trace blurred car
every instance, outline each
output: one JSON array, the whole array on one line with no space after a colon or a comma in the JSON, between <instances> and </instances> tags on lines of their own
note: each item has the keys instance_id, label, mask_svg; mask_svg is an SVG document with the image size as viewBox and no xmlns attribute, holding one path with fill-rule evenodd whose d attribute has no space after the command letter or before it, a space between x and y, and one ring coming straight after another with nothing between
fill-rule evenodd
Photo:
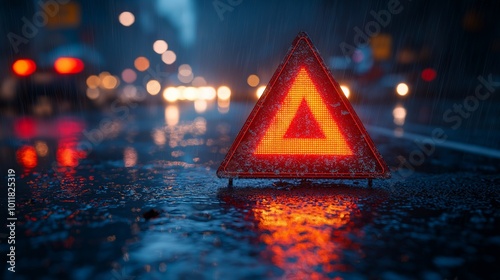
<instances>
[{"instance_id":1,"label":"blurred car","mask_svg":"<svg viewBox=\"0 0 500 280\"><path fill-rule=\"evenodd\" d=\"M83 31L80 27L81 13L79 4L74 1L55 7L60 12L48 15L44 25L34 25L28 20L24 25L32 25L36 33L26 44L26 48L21 48L16 56L9 61L4 62L3 69L9 69L8 73L1 81L0 105L13 107L24 113L50 114L54 112L76 109L87 106L89 100L85 97L86 79L100 65L101 59L100 54L85 41ZM33 3L36 13L46 13L50 7L44 7L50 3L43 4Z\"/></svg>"}]
</instances>

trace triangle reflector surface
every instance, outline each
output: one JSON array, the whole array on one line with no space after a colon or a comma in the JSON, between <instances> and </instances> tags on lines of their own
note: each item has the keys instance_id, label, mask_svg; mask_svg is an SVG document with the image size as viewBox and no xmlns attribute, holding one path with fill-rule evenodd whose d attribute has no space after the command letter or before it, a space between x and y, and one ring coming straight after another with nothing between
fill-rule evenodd
<instances>
[{"instance_id":1,"label":"triangle reflector surface","mask_svg":"<svg viewBox=\"0 0 500 280\"><path fill-rule=\"evenodd\" d=\"M217 176L227 178L381 178L391 176L388 169L354 110L327 68L306 33L299 33L284 60L274 74L266 89L254 108L218 170Z\"/></svg>"}]
</instances>

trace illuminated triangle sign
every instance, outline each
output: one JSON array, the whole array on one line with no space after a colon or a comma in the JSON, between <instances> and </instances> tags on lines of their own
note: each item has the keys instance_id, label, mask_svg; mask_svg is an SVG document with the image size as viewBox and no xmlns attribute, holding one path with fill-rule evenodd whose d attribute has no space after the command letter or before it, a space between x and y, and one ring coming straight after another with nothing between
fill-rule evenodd
<instances>
[{"instance_id":1,"label":"illuminated triangle sign","mask_svg":"<svg viewBox=\"0 0 500 280\"><path fill-rule=\"evenodd\" d=\"M387 166L378 152L354 110L325 65L311 41L305 33L299 33L283 62L278 68L247 120L218 170L217 175L224 178L382 178L390 176Z\"/></svg>"}]
</instances>

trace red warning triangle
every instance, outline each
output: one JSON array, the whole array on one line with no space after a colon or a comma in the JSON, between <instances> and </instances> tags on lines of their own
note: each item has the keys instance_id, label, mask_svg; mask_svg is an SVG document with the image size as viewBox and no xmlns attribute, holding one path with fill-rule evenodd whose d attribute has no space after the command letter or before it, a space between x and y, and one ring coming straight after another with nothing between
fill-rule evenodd
<instances>
[{"instance_id":1,"label":"red warning triangle","mask_svg":"<svg viewBox=\"0 0 500 280\"><path fill-rule=\"evenodd\" d=\"M388 169L354 110L327 68L306 33L299 33L283 62L277 69L263 94L254 108L218 170L217 176L227 178L378 178L391 176Z\"/></svg>"},{"instance_id":2,"label":"red warning triangle","mask_svg":"<svg viewBox=\"0 0 500 280\"><path fill-rule=\"evenodd\" d=\"M301 103L283 138L326 138L326 137L306 102L305 97L301 102Z\"/></svg>"}]
</instances>

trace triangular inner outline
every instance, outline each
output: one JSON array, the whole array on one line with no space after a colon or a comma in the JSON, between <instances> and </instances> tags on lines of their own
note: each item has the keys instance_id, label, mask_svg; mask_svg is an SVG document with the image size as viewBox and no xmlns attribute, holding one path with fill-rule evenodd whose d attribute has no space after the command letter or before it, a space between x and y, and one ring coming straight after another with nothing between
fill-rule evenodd
<instances>
[{"instance_id":1,"label":"triangular inner outline","mask_svg":"<svg viewBox=\"0 0 500 280\"><path fill-rule=\"evenodd\" d=\"M339 129L339 128L309 75L306 69L302 67L296 77L290 89L264 135L257 146L254 152L255 155L328 155L347 156L354 155L352 151ZM284 137L303 99L305 99L318 124L326 138L286 138ZM330 128L324 125L331 124Z\"/></svg>"},{"instance_id":2,"label":"triangular inner outline","mask_svg":"<svg viewBox=\"0 0 500 280\"><path fill-rule=\"evenodd\" d=\"M283 138L326 138L311 110L307 104L307 101L303 98L298 109L287 130Z\"/></svg>"}]
</instances>

